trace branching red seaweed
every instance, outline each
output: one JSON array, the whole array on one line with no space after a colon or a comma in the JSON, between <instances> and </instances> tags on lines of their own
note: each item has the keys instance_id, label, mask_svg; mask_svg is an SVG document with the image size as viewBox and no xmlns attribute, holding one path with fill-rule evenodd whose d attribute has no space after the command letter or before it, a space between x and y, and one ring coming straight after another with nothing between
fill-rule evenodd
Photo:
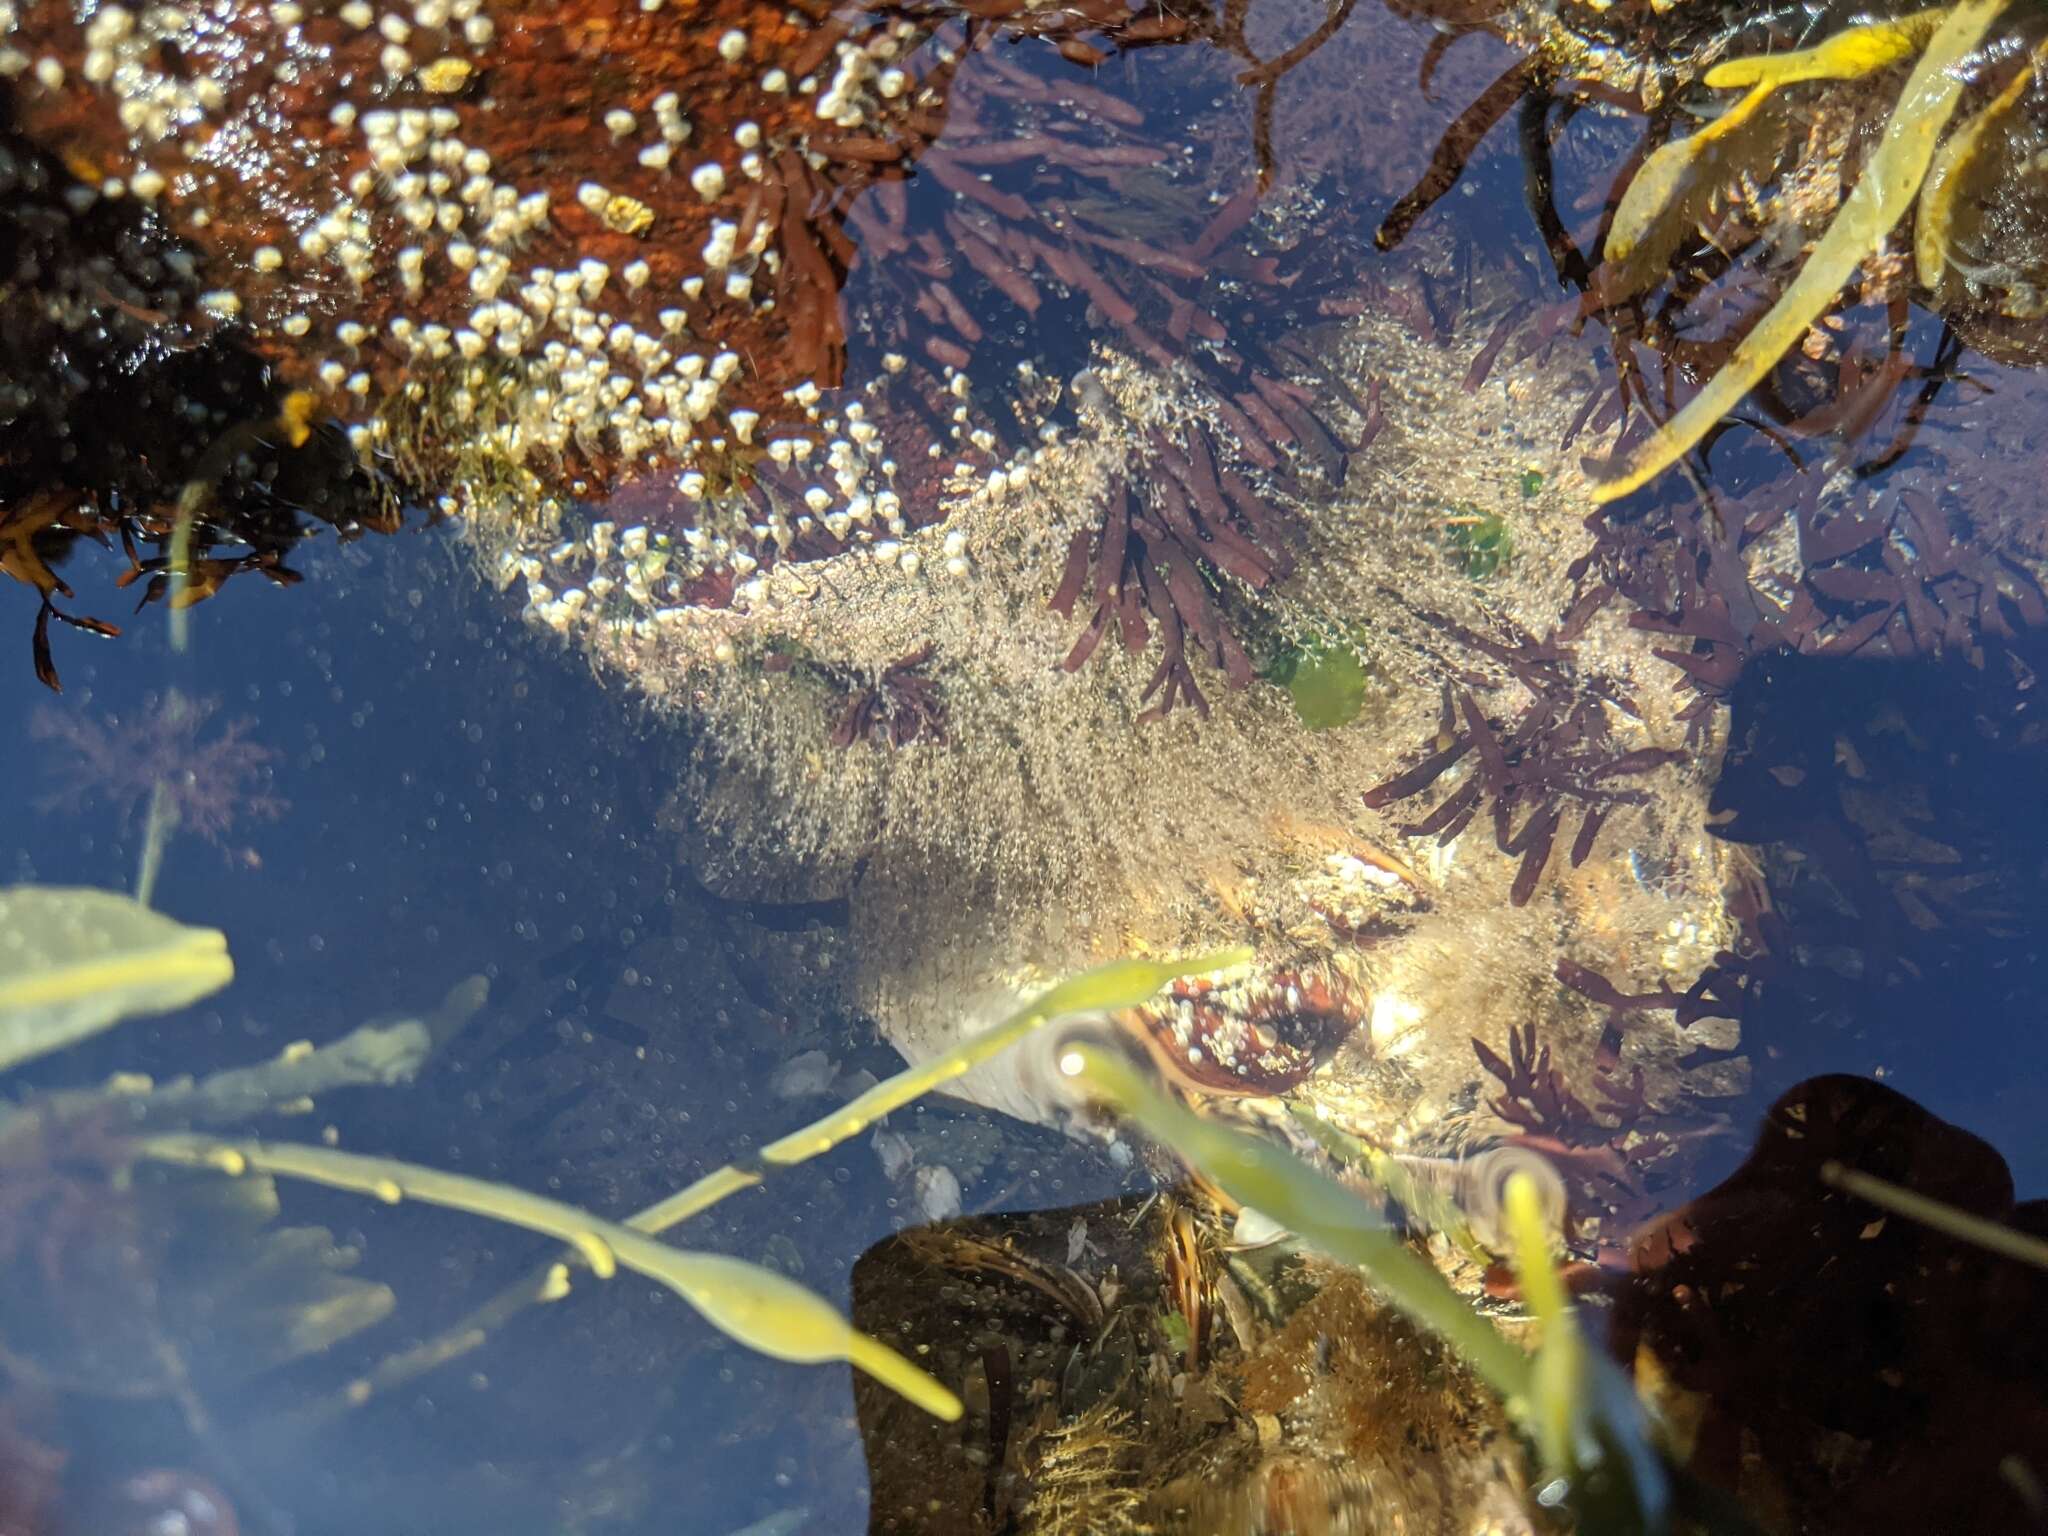
<instances>
[{"instance_id":1,"label":"branching red seaweed","mask_svg":"<svg viewBox=\"0 0 2048 1536\"><path fill-rule=\"evenodd\" d=\"M834 747L844 749L864 740L899 749L917 740L939 745L947 741L945 700L940 685L923 670L932 657L934 649L929 643L885 666L870 683L854 689L847 698L829 739Z\"/></svg>"},{"instance_id":2,"label":"branching red seaweed","mask_svg":"<svg viewBox=\"0 0 2048 1536\"><path fill-rule=\"evenodd\" d=\"M178 827L237 855L226 840L244 822L277 819L288 805L268 788L276 752L247 737L255 722L237 718L209 734L206 727L219 708L219 700L193 700L174 692L132 714L91 717L45 705L30 721L30 736L58 748L46 761L59 786L44 800L48 808L70 810L97 803L112 812L123 826L130 826L160 791Z\"/></svg>"},{"instance_id":3,"label":"branching red seaweed","mask_svg":"<svg viewBox=\"0 0 2048 1536\"><path fill-rule=\"evenodd\" d=\"M1184 701L1206 718L1209 707L1190 665L1189 640L1232 689L1246 688L1256 674L1217 597L1227 577L1257 592L1292 570L1292 560L1278 544L1278 514L1234 471L1218 468L1210 442L1199 427L1190 429L1184 452L1155 430L1150 441L1160 471L1143 501L1123 482L1112 491L1097 529L1076 529L1051 607L1066 618L1084 596L1093 597L1092 615L1062 664L1069 672L1084 666L1113 628L1130 656L1142 655L1156 625L1163 655L1141 694L1143 722L1161 719Z\"/></svg>"},{"instance_id":4,"label":"branching red seaweed","mask_svg":"<svg viewBox=\"0 0 2048 1536\"><path fill-rule=\"evenodd\" d=\"M1574 867L1591 855L1602 823L1618 806L1644 803L1649 795L1620 782L1680 760L1682 752L1658 748L1620 749L1608 716L1609 707L1634 715L1634 704L1605 680L1581 674L1568 641L1591 616L1591 606L1581 604L1549 640L1523 635L1505 643L1438 620L1459 641L1504 666L1532 697L1513 724L1489 717L1471 691L1456 692L1446 683L1442 720L1431 750L1410 767L1365 792L1365 805L1378 810L1424 793L1469 756L1474 762L1462 780L1419 821L1403 829L1411 836L1434 836L1446 844L1460 835L1482 809L1490 807L1498 850L1521 859L1510 900L1522 906L1533 894L1560 834L1576 818L1569 856Z\"/></svg>"},{"instance_id":5,"label":"branching red seaweed","mask_svg":"<svg viewBox=\"0 0 2048 1536\"><path fill-rule=\"evenodd\" d=\"M1482 1067L1502 1085L1487 1106L1503 1121L1517 1128L1516 1142L1542 1151L1566 1178L1574 1224L1599 1221L1603 1259L1613 1263L1623 1258L1626 1234L1661 1209L1663 1192L1682 1182L1694 1148L1719 1127L1656 1108L1648 1101L1641 1067L1623 1073L1620 1063L1622 1032L1610 1024L1596 1052L1594 1106L1575 1093L1532 1023L1510 1033L1506 1060L1475 1037L1472 1043Z\"/></svg>"}]
</instances>

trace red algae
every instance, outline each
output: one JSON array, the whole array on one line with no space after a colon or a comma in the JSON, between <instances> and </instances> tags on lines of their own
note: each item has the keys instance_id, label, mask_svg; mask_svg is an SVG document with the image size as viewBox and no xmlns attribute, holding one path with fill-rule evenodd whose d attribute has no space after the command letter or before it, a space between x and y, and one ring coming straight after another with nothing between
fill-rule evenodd
<instances>
[{"instance_id":1,"label":"red algae","mask_svg":"<svg viewBox=\"0 0 2048 1536\"><path fill-rule=\"evenodd\" d=\"M158 794L178 827L226 849L228 836L246 822L277 819L287 804L267 787L275 752L247 736L254 722L238 718L209 731L219 700L193 700L174 693L133 713L88 716L42 707L31 717L29 733L35 740L55 744L48 763L57 786L43 803L49 809L78 809L98 804L129 827Z\"/></svg>"}]
</instances>

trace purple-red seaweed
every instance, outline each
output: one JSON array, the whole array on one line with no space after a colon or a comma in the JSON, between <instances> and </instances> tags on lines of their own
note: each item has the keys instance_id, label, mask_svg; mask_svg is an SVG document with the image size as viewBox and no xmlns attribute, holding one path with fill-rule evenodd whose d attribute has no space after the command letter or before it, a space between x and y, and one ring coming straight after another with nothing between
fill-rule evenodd
<instances>
[{"instance_id":1,"label":"purple-red seaweed","mask_svg":"<svg viewBox=\"0 0 2048 1536\"><path fill-rule=\"evenodd\" d=\"M1648 1101L1641 1067L1623 1073L1621 1061L1622 1030L1609 1024L1595 1054L1595 1104L1588 1105L1573 1089L1532 1023L1510 1032L1506 1059L1476 1038L1471 1042L1482 1067L1502 1085L1487 1106L1502 1120L1518 1129L1513 1141L1543 1152L1566 1178L1573 1224L1599 1221L1601 1262L1613 1266L1624 1259L1627 1234L1662 1208L1662 1192L1681 1186L1700 1144L1719 1129L1715 1123L1691 1120L1673 1107L1660 1109Z\"/></svg>"},{"instance_id":2,"label":"purple-red seaweed","mask_svg":"<svg viewBox=\"0 0 2048 1536\"><path fill-rule=\"evenodd\" d=\"M41 707L30 717L30 736L55 748L45 759L57 787L44 799L45 808L74 810L97 804L112 812L122 827L131 827L159 793L180 830L192 833L246 862L255 858L249 850L233 848L227 840L241 823L278 819L288 804L268 787L276 752L248 737L255 723L246 717L229 721L209 733L208 726L219 707L218 699L195 700L173 692L131 713L90 716L52 706Z\"/></svg>"},{"instance_id":3,"label":"purple-red seaweed","mask_svg":"<svg viewBox=\"0 0 2048 1536\"><path fill-rule=\"evenodd\" d=\"M1162 656L1142 691L1143 721L1162 719L1181 701L1206 717L1209 707L1192 670L1189 641L1233 690L1249 686L1255 671L1217 597L1227 577L1257 592L1292 570L1292 560L1280 543L1279 515L1241 475L1218 467L1210 442L1200 428L1191 428L1182 449L1154 430L1150 443L1160 473L1149 482L1150 497L1142 501L1124 481L1111 490L1099 527L1076 529L1050 607L1068 619L1083 596L1093 598L1091 617L1061 665L1072 672L1086 664L1113 627L1129 656L1142 655L1156 625Z\"/></svg>"},{"instance_id":4,"label":"purple-red seaweed","mask_svg":"<svg viewBox=\"0 0 2048 1536\"><path fill-rule=\"evenodd\" d=\"M872 681L850 690L829 738L834 747L844 749L864 740L898 749L916 741L943 745L947 739L944 695L938 683L924 671L934 652L929 643L883 667Z\"/></svg>"},{"instance_id":5,"label":"purple-red seaweed","mask_svg":"<svg viewBox=\"0 0 2048 1536\"><path fill-rule=\"evenodd\" d=\"M1568 854L1573 867L1589 858L1604 820L1617 806L1647 802L1648 794L1620 782L1682 759L1682 752L1657 748L1619 749L1606 712L1608 704L1635 715L1634 703L1603 678L1585 674L1576 664L1570 641L1589 620L1598 603L1580 603L1547 640L1523 635L1497 641L1440 618L1437 623L1456 640L1505 667L1531 698L1513 721L1488 716L1473 693L1446 686L1439 731L1429 750L1413 765L1364 793L1367 807L1381 809L1425 792L1469 755L1474 763L1464 779L1405 833L1451 842L1485 809L1490 809L1498 849L1521 860L1510 894L1514 905L1524 905L1532 896L1559 836L1577 819Z\"/></svg>"}]
</instances>

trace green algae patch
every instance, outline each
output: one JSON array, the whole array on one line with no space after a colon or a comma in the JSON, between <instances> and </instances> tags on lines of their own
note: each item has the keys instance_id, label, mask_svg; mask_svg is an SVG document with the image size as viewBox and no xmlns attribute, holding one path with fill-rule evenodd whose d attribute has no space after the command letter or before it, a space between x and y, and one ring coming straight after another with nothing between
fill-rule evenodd
<instances>
[{"instance_id":1,"label":"green algae patch","mask_svg":"<svg viewBox=\"0 0 2048 1536\"><path fill-rule=\"evenodd\" d=\"M1363 663L1355 652L1345 647L1309 649L1284 660L1284 675L1278 678L1288 690L1297 716L1305 727L1312 730L1335 729L1354 722L1363 710L1369 680Z\"/></svg>"},{"instance_id":2,"label":"green algae patch","mask_svg":"<svg viewBox=\"0 0 2048 1536\"><path fill-rule=\"evenodd\" d=\"M1443 542L1454 565L1465 575L1474 581L1486 581L1497 575L1513 562L1516 548L1512 530L1506 518L1498 512L1481 512L1476 507L1466 506L1447 519Z\"/></svg>"}]
</instances>

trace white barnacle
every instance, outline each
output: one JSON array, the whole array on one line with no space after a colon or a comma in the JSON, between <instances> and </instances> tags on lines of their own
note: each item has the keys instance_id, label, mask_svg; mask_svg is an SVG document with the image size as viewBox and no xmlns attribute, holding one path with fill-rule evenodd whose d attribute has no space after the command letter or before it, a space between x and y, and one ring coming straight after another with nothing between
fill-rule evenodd
<instances>
[{"instance_id":1,"label":"white barnacle","mask_svg":"<svg viewBox=\"0 0 2048 1536\"><path fill-rule=\"evenodd\" d=\"M701 257L708 269L715 271L722 269L729 263L734 253L738 230L735 222L724 220L713 220L711 235L701 250Z\"/></svg>"}]
</instances>

